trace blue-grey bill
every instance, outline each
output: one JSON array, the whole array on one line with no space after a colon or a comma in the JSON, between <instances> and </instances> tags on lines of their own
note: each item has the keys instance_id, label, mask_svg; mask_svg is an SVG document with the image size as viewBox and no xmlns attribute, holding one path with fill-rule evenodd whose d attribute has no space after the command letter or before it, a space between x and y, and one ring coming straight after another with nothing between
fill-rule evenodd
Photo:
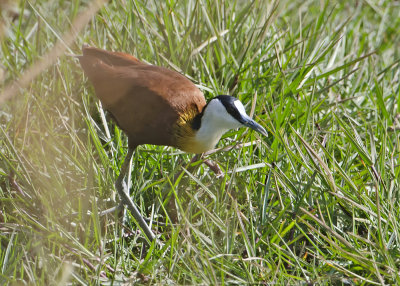
<instances>
[{"instance_id":1,"label":"blue-grey bill","mask_svg":"<svg viewBox=\"0 0 400 286\"><path fill-rule=\"evenodd\" d=\"M254 130L267 137L268 137L268 134L266 130L259 124L253 120L251 119L248 120L248 121L244 123L244 125Z\"/></svg>"}]
</instances>

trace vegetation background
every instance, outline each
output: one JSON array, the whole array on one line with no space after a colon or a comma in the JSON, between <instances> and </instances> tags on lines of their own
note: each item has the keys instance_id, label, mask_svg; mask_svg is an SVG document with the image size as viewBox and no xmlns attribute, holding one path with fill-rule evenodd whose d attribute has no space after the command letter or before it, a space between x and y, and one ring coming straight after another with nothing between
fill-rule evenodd
<instances>
[{"instance_id":1,"label":"vegetation background","mask_svg":"<svg viewBox=\"0 0 400 286\"><path fill-rule=\"evenodd\" d=\"M90 0L22 0L18 3L2 0L1 4L0 97L0 284L22 285L199 284L288 284L351 285L400 284L399 117L400 1L387 0L343 1L306 0L258 1L191 0L181 1L131 0L111 1L98 10ZM230 131L220 143L218 151L190 164L191 155L167 147L141 146L133 159L131 194L144 215L152 220L152 227L163 244L148 245L129 213L98 216L99 212L117 204L113 184L126 153L127 139L102 110L76 59L66 54L79 54L82 43L132 54L147 62L177 70L192 79L204 92L208 99L218 94L230 94L240 98L248 110L271 134L267 140L246 129ZM226 174L220 179L202 163L204 159L214 159ZM171 225L168 202L175 197L179 222Z\"/></svg>"}]
</instances>

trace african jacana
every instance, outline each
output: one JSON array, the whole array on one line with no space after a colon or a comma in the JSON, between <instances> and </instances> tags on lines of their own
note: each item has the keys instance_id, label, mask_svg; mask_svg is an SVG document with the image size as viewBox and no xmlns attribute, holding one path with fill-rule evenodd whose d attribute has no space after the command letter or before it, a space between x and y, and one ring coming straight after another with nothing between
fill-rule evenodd
<instances>
[{"instance_id":1,"label":"african jacana","mask_svg":"<svg viewBox=\"0 0 400 286\"><path fill-rule=\"evenodd\" d=\"M83 55L79 57L80 63L85 73L93 85L97 96L102 103L104 108L109 111L119 127L128 135L129 150L116 182L116 188L123 203L127 205L130 210L150 241L155 237L138 210L130 198L123 182L133 153L137 145L148 144L172 146L191 153L201 153L212 149L227 130L246 126L266 136L266 130L248 116L242 103L234 97L226 95L220 95L210 100L207 104L201 91L189 80L177 72L161 67L147 64L128 54L117 52L112 52L88 46L82 46Z\"/></svg>"}]
</instances>

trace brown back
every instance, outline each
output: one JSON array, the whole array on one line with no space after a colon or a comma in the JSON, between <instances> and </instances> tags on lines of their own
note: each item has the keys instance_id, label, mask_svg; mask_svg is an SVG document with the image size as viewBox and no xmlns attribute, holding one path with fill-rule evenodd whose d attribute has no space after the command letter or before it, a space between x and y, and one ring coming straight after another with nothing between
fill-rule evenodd
<instances>
[{"instance_id":1,"label":"brown back","mask_svg":"<svg viewBox=\"0 0 400 286\"><path fill-rule=\"evenodd\" d=\"M111 52L87 46L83 48L83 54L79 59L82 67L95 89L96 95L101 101L105 108L112 114L120 128L127 133L130 147L134 147L141 144L150 144L176 146L173 136L173 129L179 117L190 112L197 114L201 112L206 103L203 94L192 82L182 75L174 71L161 67L146 64L132 56L122 53Z\"/></svg>"}]
</instances>

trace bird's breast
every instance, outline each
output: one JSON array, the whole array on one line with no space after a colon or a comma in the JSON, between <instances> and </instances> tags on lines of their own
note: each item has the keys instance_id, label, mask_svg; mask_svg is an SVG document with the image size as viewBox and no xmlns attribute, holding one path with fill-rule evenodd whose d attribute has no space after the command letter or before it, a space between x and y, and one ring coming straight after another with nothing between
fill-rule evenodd
<instances>
[{"instance_id":1,"label":"bird's breast","mask_svg":"<svg viewBox=\"0 0 400 286\"><path fill-rule=\"evenodd\" d=\"M199 111L195 108L189 108L180 114L178 119L175 124L173 130L174 146L185 152L199 154L207 151L213 148L209 143L203 140L199 140L197 135L199 130L196 126L198 122L202 118L199 118Z\"/></svg>"},{"instance_id":2,"label":"bird's breast","mask_svg":"<svg viewBox=\"0 0 400 286\"><path fill-rule=\"evenodd\" d=\"M203 153L212 149L213 149L218 141L214 143L206 142L197 140L195 135L194 137L188 137L184 140L181 141L180 146L178 146L178 148L185 152L197 154Z\"/></svg>"},{"instance_id":3,"label":"bird's breast","mask_svg":"<svg viewBox=\"0 0 400 286\"><path fill-rule=\"evenodd\" d=\"M186 152L191 153L199 154L210 150L214 148L226 130L222 129L218 129L210 128L209 124L203 122L198 130L193 129L193 121L188 121L183 124L177 124L175 129L176 131L175 135L176 141L176 147Z\"/></svg>"}]
</instances>

